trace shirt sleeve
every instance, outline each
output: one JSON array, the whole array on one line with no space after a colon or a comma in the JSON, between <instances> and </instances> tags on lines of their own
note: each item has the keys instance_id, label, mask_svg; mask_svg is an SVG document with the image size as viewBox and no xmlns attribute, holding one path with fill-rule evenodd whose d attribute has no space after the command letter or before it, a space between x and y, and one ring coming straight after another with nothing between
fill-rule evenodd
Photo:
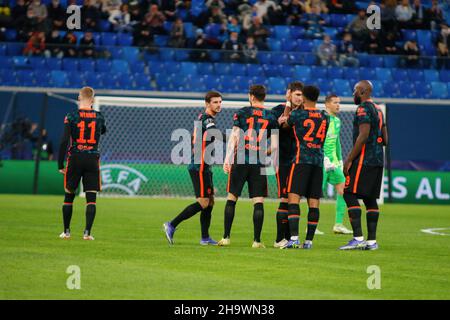
<instances>
[{"instance_id":1,"label":"shirt sleeve","mask_svg":"<svg viewBox=\"0 0 450 320\"><path fill-rule=\"evenodd\" d=\"M64 159L66 154L67 148L70 138L70 126L67 116L64 121L64 129L63 134L61 138L58 156L58 169L63 169L64 167Z\"/></svg>"},{"instance_id":2,"label":"shirt sleeve","mask_svg":"<svg viewBox=\"0 0 450 320\"><path fill-rule=\"evenodd\" d=\"M365 105L360 105L357 110L356 113L356 118L358 125L360 125L364 123L369 123L371 122L370 113L368 109Z\"/></svg>"},{"instance_id":3,"label":"shirt sleeve","mask_svg":"<svg viewBox=\"0 0 450 320\"><path fill-rule=\"evenodd\" d=\"M233 126L235 126L241 128L240 118L241 116L241 110L237 111L233 116Z\"/></svg>"}]
</instances>

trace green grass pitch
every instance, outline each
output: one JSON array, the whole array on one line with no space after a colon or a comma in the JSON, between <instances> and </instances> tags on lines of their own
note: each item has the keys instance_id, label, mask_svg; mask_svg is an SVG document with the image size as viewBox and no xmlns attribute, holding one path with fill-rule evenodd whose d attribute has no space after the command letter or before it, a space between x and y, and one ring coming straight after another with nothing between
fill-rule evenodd
<instances>
[{"instance_id":1,"label":"green grass pitch","mask_svg":"<svg viewBox=\"0 0 450 320\"><path fill-rule=\"evenodd\" d=\"M350 237L334 235L331 231L334 219L333 204L323 204L319 228L327 234L316 237L312 251L272 249L275 232L275 202L266 202L263 236L267 249L252 249L252 204L246 200L238 203L231 236L232 247L202 247L198 244L200 235L199 216L195 217L181 224L175 235L175 245L170 248L162 231L162 223L172 218L186 205L193 201L172 199L99 199L93 233L96 238L93 242L83 241L81 237L84 224L84 199L76 198L72 223L72 240L61 240L57 237L62 230L61 208L62 197L44 196L0 195L0 299L269 299L450 299L450 236L431 235L420 232L421 228L450 227L450 206L386 205L382 207L379 228L380 251L361 251L341 252L336 249ZM213 212L211 235L218 241L222 236L224 201L218 201ZM66 272L69 265L79 266L81 271L81 290L69 290L65 284L69 276ZM369 290L367 268L373 265L379 266L381 273L381 289ZM302 204L301 239L304 237L306 209Z\"/></svg>"}]
</instances>

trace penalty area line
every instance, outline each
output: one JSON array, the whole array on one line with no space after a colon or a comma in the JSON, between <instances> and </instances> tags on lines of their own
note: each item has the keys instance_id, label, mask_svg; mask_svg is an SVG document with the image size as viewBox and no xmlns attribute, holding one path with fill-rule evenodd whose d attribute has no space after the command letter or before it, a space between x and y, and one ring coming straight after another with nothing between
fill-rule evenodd
<instances>
[{"instance_id":1,"label":"penalty area line","mask_svg":"<svg viewBox=\"0 0 450 320\"><path fill-rule=\"evenodd\" d=\"M450 236L450 233L446 233L440 232L437 231L450 230L450 227L445 227L447 228L435 228L421 229L421 232L434 235L449 236Z\"/></svg>"}]
</instances>

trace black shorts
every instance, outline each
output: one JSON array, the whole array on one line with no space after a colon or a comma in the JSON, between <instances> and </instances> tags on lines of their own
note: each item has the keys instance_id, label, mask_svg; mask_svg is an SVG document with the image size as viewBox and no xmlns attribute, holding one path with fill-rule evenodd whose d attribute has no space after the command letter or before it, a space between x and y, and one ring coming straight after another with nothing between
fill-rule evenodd
<instances>
[{"instance_id":1,"label":"black shorts","mask_svg":"<svg viewBox=\"0 0 450 320\"><path fill-rule=\"evenodd\" d=\"M75 153L69 155L67 159L66 171L64 181L64 188L72 192L76 191L82 178L84 191L101 191L100 166L99 158L99 154Z\"/></svg>"},{"instance_id":2,"label":"black shorts","mask_svg":"<svg viewBox=\"0 0 450 320\"><path fill-rule=\"evenodd\" d=\"M290 170L288 182L287 192L296 194L307 198L320 199L322 196L323 168L319 166L307 164L292 164Z\"/></svg>"},{"instance_id":3,"label":"black shorts","mask_svg":"<svg viewBox=\"0 0 450 320\"><path fill-rule=\"evenodd\" d=\"M278 190L278 198L286 198L288 197L287 188L289 173L291 169L291 165L289 164L287 165L280 165L276 174Z\"/></svg>"},{"instance_id":4,"label":"black shorts","mask_svg":"<svg viewBox=\"0 0 450 320\"><path fill-rule=\"evenodd\" d=\"M346 178L344 193L355 194L360 197L374 198L378 199L380 195L381 188L383 177L383 167L375 166L364 166L358 167L357 163L353 162L352 166L350 167L349 174Z\"/></svg>"},{"instance_id":5,"label":"black shorts","mask_svg":"<svg viewBox=\"0 0 450 320\"><path fill-rule=\"evenodd\" d=\"M193 185L196 198L208 198L214 194L213 179L212 172L206 171L201 172L199 171L193 170L189 170L189 174L190 174Z\"/></svg>"},{"instance_id":6,"label":"black shorts","mask_svg":"<svg viewBox=\"0 0 450 320\"><path fill-rule=\"evenodd\" d=\"M227 192L232 194L237 197L240 197L245 183L246 181L248 185L249 198L262 197L267 197L268 193L267 176L262 174L261 170L265 167L257 164L233 164L230 172L228 176Z\"/></svg>"}]
</instances>

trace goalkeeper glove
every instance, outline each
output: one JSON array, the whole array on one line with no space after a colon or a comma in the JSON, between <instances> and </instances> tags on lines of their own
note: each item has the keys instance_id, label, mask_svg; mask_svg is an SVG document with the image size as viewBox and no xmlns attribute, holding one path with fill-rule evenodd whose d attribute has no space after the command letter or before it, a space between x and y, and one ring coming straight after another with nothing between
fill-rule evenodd
<instances>
[{"instance_id":1,"label":"goalkeeper glove","mask_svg":"<svg viewBox=\"0 0 450 320\"><path fill-rule=\"evenodd\" d=\"M329 172L327 171L332 171L336 169L335 165L332 163L331 162L329 158L328 157L324 157L324 166L326 171Z\"/></svg>"}]
</instances>

